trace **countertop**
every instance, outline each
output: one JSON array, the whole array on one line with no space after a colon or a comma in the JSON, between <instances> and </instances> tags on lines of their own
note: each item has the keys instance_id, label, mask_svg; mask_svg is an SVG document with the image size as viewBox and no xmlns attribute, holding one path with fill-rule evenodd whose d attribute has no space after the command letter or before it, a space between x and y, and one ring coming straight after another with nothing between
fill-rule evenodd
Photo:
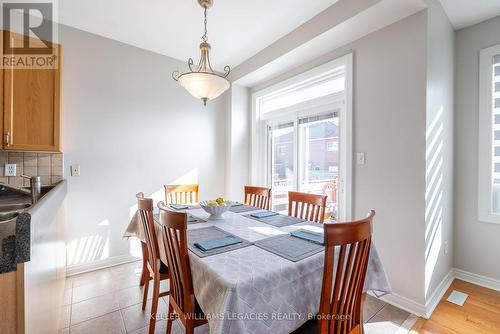
<instances>
[{"instance_id":1,"label":"countertop","mask_svg":"<svg viewBox=\"0 0 500 334\"><path fill-rule=\"evenodd\" d=\"M39 210L50 197L59 190L60 187L65 187L65 180L54 185L54 187L42 196L37 203L27 208L14 219L0 222L0 274L15 271L18 263L24 263L30 261L31 243L31 219L33 212ZM1 205L28 203L18 196L4 196L1 200Z\"/></svg>"}]
</instances>

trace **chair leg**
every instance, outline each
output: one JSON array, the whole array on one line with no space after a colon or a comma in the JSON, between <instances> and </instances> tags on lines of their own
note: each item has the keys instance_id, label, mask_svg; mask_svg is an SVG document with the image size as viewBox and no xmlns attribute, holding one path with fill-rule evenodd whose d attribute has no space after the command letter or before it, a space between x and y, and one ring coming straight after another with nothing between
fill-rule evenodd
<instances>
[{"instance_id":1,"label":"chair leg","mask_svg":"<svg viewBox=\"0 0 500 334\"><path fill-rule=\"evenodd\" d=\"M194 334L194 321L192 320L188 320L186 321L185 334Z\"/></svg>"},{"instance_id":2,"label":"chair leg","mask_svg":"<svg viewBox=\"0 0 500 334\"><path fill-rule=\"evenodd\" d=\"M166 329L166 334L171 334L172 326L174 320L173 307L170 302L170 300L169 299L168 307Z\"/></svg>"},{"instance_id":3,"label":"chair leg","mask_svg":"<svg viewBox=\"0 0 500 334\"><path fill-rule=\"evenodd\" d=\"M144 288L143 299L142 306L142 310L145 310L147 302L148 297L149 283L149 278L145 283Z\"/></svg>"},{"instance_id":4,"label":"chair leg","mask_svg":"<svg viewBox=\"0 0 500 334\"><path fill-rule=\"evenodd\" d=\"M364 307L366 299L367 293L366 295L366 292L362 294L361 303L361 312L360 319L359 330L360 334L364 334L364 320L363 315Z\"/></svg>"},{"instance_id":5,"label":"chair leg","mask_svg":"<svg viewBox=\"0 0 500 334\"><path fill-rule=\"evenodd\" d=\"M149 334L154 334L155 330L157 312L158 308L159 294L159 287L160 283L158 275L155 275L154 279L153 280L153 295L151 309L151 313L149 327Z\"/></svg>"},{"instance_id":6,"label":"chair leg","mask_svg":"<svg viewBox=\"0 0 500 334\"><path fill-rule=\"evenodd\" d=\"M149 277L149 272L147 266L148 257L147 248L146 244L143 242L141 242L141 246L143 259L142 266L142 271L140 281L140 286L144 286L147 281L148 281Z\"/></svg>"}]
</instances>

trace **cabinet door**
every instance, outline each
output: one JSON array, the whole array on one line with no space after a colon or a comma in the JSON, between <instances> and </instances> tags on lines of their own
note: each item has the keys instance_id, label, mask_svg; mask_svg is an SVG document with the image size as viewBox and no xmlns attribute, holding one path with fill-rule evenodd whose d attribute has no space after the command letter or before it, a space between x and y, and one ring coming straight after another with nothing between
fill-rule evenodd
<instances>
[{"instance_id":1,"label":"cabinet door","mask_svg":"<svg viewBox=\"0 0 500 334\"><path fill-rule=\"evenodd\" d=\"M57 69L25 69L3 68L3 92L4 128L4 149L11 150L50 151L60 151L61 119L60 92L60 84L61 48L57 45L58 65ZM22 38L22 36L11 34L12 38Z\"/></svg>"}]
</instances>

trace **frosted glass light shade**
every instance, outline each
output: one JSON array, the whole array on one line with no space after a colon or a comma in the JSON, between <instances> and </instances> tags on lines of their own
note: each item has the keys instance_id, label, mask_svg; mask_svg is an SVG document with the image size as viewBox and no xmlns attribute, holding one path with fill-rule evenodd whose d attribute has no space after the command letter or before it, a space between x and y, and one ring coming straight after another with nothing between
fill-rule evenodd
<instances>
[{"instance_id":1,"label":"frosted glass light shade","mask_svg":"<svg viewBox=\"0 0 500 334\"><path fill-rule=\"evenodd\" d=\"M218 97L230 87L230 84L228 80L222 77L215 74L206 73L202 72L183 73L178 79L179 83L193 96L196 98L204 100L212 100Z\"/></svg>"}]
</instances>

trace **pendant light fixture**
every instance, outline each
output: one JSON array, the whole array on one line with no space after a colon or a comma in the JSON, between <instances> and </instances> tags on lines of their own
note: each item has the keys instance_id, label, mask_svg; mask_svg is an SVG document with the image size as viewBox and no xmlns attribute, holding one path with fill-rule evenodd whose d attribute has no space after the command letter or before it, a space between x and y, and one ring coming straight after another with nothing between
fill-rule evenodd
<instances>
[{"instance_id":1,"label":"pendant light fixture","mask_svg":"<svg viewBox=\"0 0 500 334\"><path fill-rule=\"evenodd\" d=\"M188 58L188 66L190 71L180 74L179 71L174 71L172 74L173 79L179 82L181 86L185 88L190 94L196 98L201 99L205 106L208 100L212 100L218 97L230 87L230 82L226 79L230 72L230 66L224 66L224 73L218 73L213 70L210 63L209 53L212 46L208 43L207 30L207 11L213 4L213 0L198 0L199 5L204 9L204 33L200 47L201 54L199 63L196 69L193 69L194 62L192 58Z\"/></svg>"}]
</instances>

